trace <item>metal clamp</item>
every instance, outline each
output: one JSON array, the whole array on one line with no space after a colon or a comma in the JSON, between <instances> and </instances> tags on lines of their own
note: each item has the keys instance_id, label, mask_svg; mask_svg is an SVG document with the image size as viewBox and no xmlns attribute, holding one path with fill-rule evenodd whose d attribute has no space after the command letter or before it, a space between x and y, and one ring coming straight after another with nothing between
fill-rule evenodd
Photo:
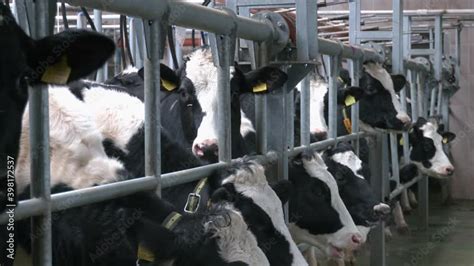
<instances>
[{"instance_id":1,"label":"metal clamp","mask_svg":"<svg viewBox=\"0 0 474 266\"><path fill-rule=\"evenodd\" d=\"M188 196L184 209L184 212L192 214L196 212L199 208L201 199L201 195L197 193L189 193Z\"/></svg>"}]
</instances>

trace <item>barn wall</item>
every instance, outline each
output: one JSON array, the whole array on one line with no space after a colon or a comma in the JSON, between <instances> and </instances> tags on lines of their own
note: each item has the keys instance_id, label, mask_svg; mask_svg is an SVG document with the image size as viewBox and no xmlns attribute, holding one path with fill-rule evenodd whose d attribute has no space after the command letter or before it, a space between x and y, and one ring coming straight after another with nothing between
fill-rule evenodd
<instances>
[{"instance_id":1,"label":"barn wall","mask_svg":"<svg viewBox=\"0 0 474 266\"><path fill-rule=\"evenodd\" d=\"M474 182L473 178L474 168L474 157L472 153L474 150L474 105L470 103L474 102L474 81L474 28L465 28L462 32L461 46L462 50L461 71L461 89L451 98L450 119L450 131L455 132L458 137L452 144L452 149L453 161L456 171L451 183L451 190L453 198L462 199L474 199ZM404 9L445 9L443 8L455 9L459 8L466 9L474 9L474 1L470 0L452 0L448 1L442 0L404 0ZM362 9L391 9L392 0L362 0ZM446 43L454 42L454 35L449 33L446 37ZM347 4L332 8L341 8L348 9Z\"/></svg>"}]
</instances>

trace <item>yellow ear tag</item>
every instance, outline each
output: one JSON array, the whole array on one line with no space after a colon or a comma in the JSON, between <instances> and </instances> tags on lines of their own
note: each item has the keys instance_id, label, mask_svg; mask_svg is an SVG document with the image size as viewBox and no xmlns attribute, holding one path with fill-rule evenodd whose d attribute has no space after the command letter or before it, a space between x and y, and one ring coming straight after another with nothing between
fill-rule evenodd
<instances>
[{"instance_id":1,"label":"yellow ear tag","mask_svg":"<svg viewBox=\"0 0 474 266\"><path fill-rule=\"evenodd\" d=\"M253 87L253 91L254 93L263 92L267 91L267 84L265 83L259 83L259 84Z\"/></svg>"},{"instance_id":2,"label":"yellow ear tag","mask_svg":"<svg viewBox=\"0 0 474 266\"><path fill-rule=\"evenodd\" d=\"M142 245L140 244L138 247L138 249L137 256L139 260L142 260L150 262L154 262L155 260L154 254L148 249Z\"/></svg>"},{"instance_id":3,"label":"yellow ear tag","mask_svg":"<svg viewBox=\"0 0 474 266\"><path fill-rule=\"evenodd\" d=\"M444 137L442 141L443 144L447 144L449 141L447 137Z\"/></svg>"},{"instance_id":4,"label":"yellow ear tag","mask_svg":"<svg viewBox=\"0 0 474 266\"><path fill-rule=\"evenodd\" d=\"M403 146L404 144L404 140L402 137L399 142L400 146Z\"/></svg>"},{"instance_id":5,"label":"yellow ear tag","mask_svg":"<svg viewBox=\"0 0 474 266\"><path fill-rule=\"evenodd\" d=\"M353 95L348 95L347 97L346 95L345 102L345 106L347 107L352 105L356 103L356 101L355 97L351 96Z\"/></svg>"},{"instance_id":6,"label":"yellow ear tag","mask_svg":"<svg viewBox=\"0 0 474 266\"><path fill-rule=\"evenodd\" d=\"M41 81L47 83L59 84L60 85L66 84L69 78L71 72L71 68L69 66L67 62L67 58L64 54L59 60L58 62L53 65L49 65L46 69L41 78Z\"/></svg>"},{"instance_id":7,"label":"yellow ear tag","mask_svg":"<svg viewBox=\"0 0 474 266\"><path fill-rule=\"evenodd\" d=\"M161 79L162 84L164 88L168 91L172 91L176 88L176 84L173 83L167 80L163 79Z\"/></svg>"}]
</instances>

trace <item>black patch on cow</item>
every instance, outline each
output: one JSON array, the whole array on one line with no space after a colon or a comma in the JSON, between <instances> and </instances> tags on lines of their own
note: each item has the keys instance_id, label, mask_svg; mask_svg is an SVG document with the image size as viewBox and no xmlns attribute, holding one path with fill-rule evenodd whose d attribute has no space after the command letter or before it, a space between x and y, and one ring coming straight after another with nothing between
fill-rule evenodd
<instances>
[{"instance_id":1,"label":"black patch on cow","mask_svg":"<svg viewBox=\"0 0 474 266\"><path fill-rule=\"evenodd\" d=\"M312 235L327 234L334 233L343 227L338 212L331 206L331 195L329 187L322 181L315 177L311 177L304 168L301 157L294 159L290 164L289 175L289 179L292 184L293 189L290 194L289 205L289 221L295 223L299 227L308 230ZM312 158L313 155L308 152L302 156Z\"/></svg>"},{"instance_id":2,"label":"black patch on cow","mask_svg":"<svg viewBox=\"0 0 474 266\"><path fill-rule=\"evenodd\" d=\"M333 175L336 180L341 198L346 206L355 224L368 227L378 222L379 218L374 211L374 206L380 203L376 199L370 185L366 180L356 176L350 168L331 159L331 156L337 153L352 150L345 147L338 152L329 150L322 156L328 168L328 171Z\"/></svg>"},{"instance_id":3,"label":"black patch on cow","mask_svg":"<svg viewBox=\"0 0 474 266\"><path fill-rule=\"evenodd\" d=\"M245 196L236 191L234 186L231 182L223 185L221 189L218 189L216 193L213 197L213 201L222 200L231 201L236 208L242 213L245 221L256 238L259 246L265 254L271 265L292 265L293 257L290 251L289 244L285 237L275 228L271 219L266 212L254 203L252 199Z\"/></svg>"}]
</instances>

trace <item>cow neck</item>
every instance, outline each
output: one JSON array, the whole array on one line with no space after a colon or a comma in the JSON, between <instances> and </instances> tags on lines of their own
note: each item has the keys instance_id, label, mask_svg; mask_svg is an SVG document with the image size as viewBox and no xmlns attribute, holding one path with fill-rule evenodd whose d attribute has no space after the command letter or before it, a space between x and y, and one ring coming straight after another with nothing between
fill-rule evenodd
<instances>
[{"instance_id":1,"label":"cow neck","mask_svg":"<svg viewBox=\"0 0 474 266\"><path fill-rule=\"evenodd\" d=\"M146 247L142 244L139 244L137 254L137 265L143 266L147 265L151 265L155 261L155 257L153 253ZM171 231L177 226L179 222L182 218L182 215L177 212L173 211L163 220L162 224L165 228Z\"/></svg>"}]
</instances>

